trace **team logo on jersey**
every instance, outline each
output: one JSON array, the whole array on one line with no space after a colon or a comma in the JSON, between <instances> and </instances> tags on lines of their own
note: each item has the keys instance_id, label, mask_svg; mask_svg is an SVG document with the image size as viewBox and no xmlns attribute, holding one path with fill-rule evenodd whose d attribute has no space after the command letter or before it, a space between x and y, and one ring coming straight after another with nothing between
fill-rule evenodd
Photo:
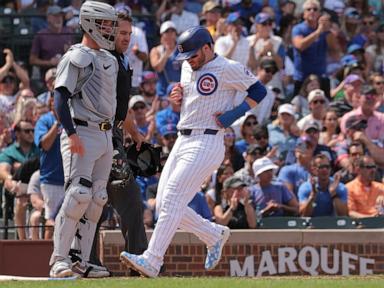
<instances>
[{"instance_id":1,"label":"team logo on jersey","mask_svg":"<svg viewBox=\"0 0 384 288\"><path fill-rule=\"evenodd\" d=\"M244 71L247 76L252 77L254 76L248 69L244 67Z\"/></svg>"},{"instance_id":2,"label":"team logo on jersey","mask_svg":"<svg viewBox=\"0 0 384 288\"><path fill-rule=\"evenodd\" d=\"M216 78L213 74L209 73L208 73L201 75L197 82L197 89L200 94L206 96L213 94L216 90L218 85L218 82Z\"/></svg>"}]
</instances>

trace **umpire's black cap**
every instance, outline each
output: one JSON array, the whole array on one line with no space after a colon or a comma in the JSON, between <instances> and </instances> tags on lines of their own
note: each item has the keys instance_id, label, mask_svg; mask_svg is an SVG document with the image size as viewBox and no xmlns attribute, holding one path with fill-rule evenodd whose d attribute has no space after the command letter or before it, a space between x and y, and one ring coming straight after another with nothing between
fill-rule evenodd
<instances>
[{"instance_id":1,"label":"umpire's black cap","mask_svg":"<svg viewBox=\"0 0 384 288\"><path fill-rule=\"evenodd\" d=\"M196 26L188 29L180 35L177 42L179 54L177 55L176 60L186 60L190 58L195 55L200 48L205 44L214 43L212 36L206 28L202 26Z\"/></svg>"}]
</instances>

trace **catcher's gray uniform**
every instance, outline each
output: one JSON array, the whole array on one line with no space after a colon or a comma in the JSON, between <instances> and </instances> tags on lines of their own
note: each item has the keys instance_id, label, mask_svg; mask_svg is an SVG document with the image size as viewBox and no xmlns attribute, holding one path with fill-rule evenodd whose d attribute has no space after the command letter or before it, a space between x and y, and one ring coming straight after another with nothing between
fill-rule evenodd
<instances>
[{"instance_id":1,"label":"catcher's gray uniform","mask_svg":"<svg viewBox=\"0 0 384 288\"><path fill-rule=\"evenodd\" d=\"M81 44L76 44L70 48L59 63L54 88L65 87L72 95L69 101L70 112L78 135L85 146L85 153L82 157L77 154L72 154L69 148L69 139L64 130L61 139L61 151L63 159L66 192L64 202L56 219L54 239L54 249L51 259L51 264L60 259L67 259L71 243L74 237L79 220L84 215L82 223L79 227L83 260L88 261L96 226L108 197L106 187L112 163L113 146L111 129L116 109L116 83L118 64L115 58L107 51L102 49L98 50L91 49Z\"/></svg>"}]
</instances>

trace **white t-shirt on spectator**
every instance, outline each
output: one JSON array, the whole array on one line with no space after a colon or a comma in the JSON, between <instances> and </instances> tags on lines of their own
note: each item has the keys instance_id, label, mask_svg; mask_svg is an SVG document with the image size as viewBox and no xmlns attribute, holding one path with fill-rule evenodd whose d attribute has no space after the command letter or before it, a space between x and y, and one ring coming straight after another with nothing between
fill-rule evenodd
<instances>
[{"instance_id":1,"label":"white t-shirt on spectator","mask_svg":"<svg viewBox=\"0 0 384 288\"><path fill-rule=\"evenodd\" d=\"M3 95L0 94L0 111L8 113L15 109L15 105L17 97L16 95L11 96Z\"/></svg>"},{"instance_id":2,"label":"white t-shirt on spectator","mask_svg":"<svg viewBox=\"0 0 384 288\"><path fill-rule=\"evenodd\" d=\"M170 19L175 25L177 29L177 33L180 35L181 33L185 31L189 28L194 26L198 26L200 24L198 16L194 13L184 10L183 10L181 15L176 14L172 14Z\"/></svg>"},{"instance_id":3,"label":"white t-shirt on spectator","mask_svg":"<svg viewBox=\"0 0 384 288\"><path fill-rule=\"evenodd\" d=\"M128 57L129 65L133 71L132 82L132 87L139 87L142 79L143 63L132 51L133 46L136 45L138 46L138 50L147 54L148 54L148 45L146 39L145 32L140 28L132 25L132 32L131 36L130 43L127 50L124 54Z\"/></svg>"},{"instance_id":4,"label":"white t-shirt on spectator","mask_svg":"<svg viewBox=\"0 0 384 288\"><path fill-rule=\"evenodd\" d=\"M240 38L232 55L230 59L234 60L242 64L247 67L247 63L249 58L249 42L247 38L245 37L240 37ZM217 54L223 56L230 48L233 44L233 41L231 36L230 35L226 35L218 38L216 41L214 49Z\"/></svg>"}]
</instances>

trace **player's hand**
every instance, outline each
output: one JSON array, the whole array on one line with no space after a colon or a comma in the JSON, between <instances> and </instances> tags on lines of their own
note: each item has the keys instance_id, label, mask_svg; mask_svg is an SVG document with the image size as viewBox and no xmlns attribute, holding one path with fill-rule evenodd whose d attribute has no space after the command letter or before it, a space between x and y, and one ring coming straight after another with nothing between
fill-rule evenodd
<instances>
[{"instance_id":1,"label":"player's hand","mask_svg":"<svg viewBox=\"0 0 384 288\"><path fill-rule=\"evenodd\" d=\"M216 112L216 114L215 112L213 116L215 121L215 122L217 125L218 126L221 128L224 128L223 124L222 124L218 118L220 116L224 113L222 112Z\"/></svg>"},{"instance_id":2,"label":"player's hand","mask_svg":"<svg viewBox=\"0 0 384 288\"><path fill-rule=\"evenodd\" d=\"M181 105L183 96L183 88L181 84L180 83L176 83L178 84L175 84L169 96L169 101L176 105Z\"/></svg>"},{"instance_id":3,"label":"player's hand","mask_svg":"<svg viewBox=\"0 0 384 288\"><path fill-rule=\"evenodd\" d=\"M70 150L72 154L78 154L82 157L83 157L85 153L85 149L83 144L79 136L76 133L69 136L69 144Z\"/></svg>"}]
</instances>

